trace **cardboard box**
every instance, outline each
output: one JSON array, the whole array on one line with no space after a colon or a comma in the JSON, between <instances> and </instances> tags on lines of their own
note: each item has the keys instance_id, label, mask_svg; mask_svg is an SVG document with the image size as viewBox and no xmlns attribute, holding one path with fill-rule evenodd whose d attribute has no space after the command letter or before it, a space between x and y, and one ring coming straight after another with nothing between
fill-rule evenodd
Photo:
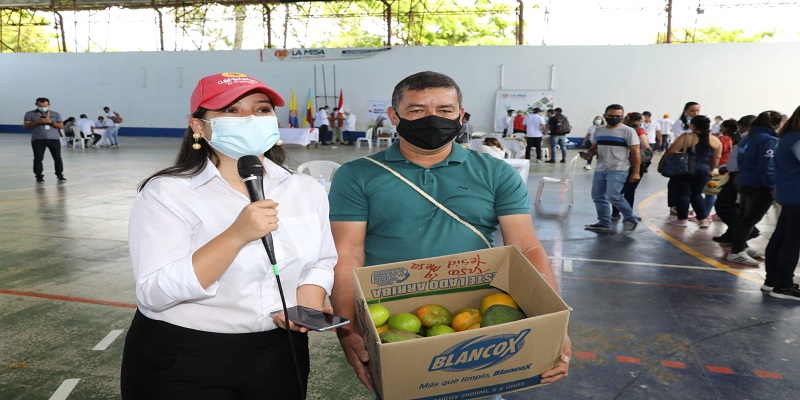
<instances>
[{"instance_id":1,"label":"cardboard box","mask_svg":"<svg viewBox=\"0 0 800 400\"><path fill-rule=\"evenodd\" d=\"M369 370L379 398L386 400L430 399L463 399L478 398L530 388L539 384L541 373L553 367L559 360L571 310L515 246L508 246L452 255L354 269L354 291L359 327L365 340L370 357ZM482 297L495 292L506 291L520 306L527 318L506 324L438 336L393 343L381 343L368 311L368 304L381 303L392 313L411 312L426 304L441 304L453 312L465 307L479 308Z\"/></svg>"}]
</instances>

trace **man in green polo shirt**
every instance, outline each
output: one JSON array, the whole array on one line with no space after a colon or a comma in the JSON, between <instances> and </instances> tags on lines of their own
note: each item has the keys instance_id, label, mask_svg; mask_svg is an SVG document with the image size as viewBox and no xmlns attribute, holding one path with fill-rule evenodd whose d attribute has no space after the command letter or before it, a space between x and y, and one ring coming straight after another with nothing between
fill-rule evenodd
<instances>
[{"instance_id":1,"label":"man in green polo shirt","mask_svg":"<svg viewBox=\"0 0 800 400\"><path fill-rule=\"evenodd\" d=\"M463 115L461 90L449 76L433 72L420 72L406 78L395 86L391 106L387 111L390 120L397 128L399 139L386 150L369 156L374 161L359 159L342 165L337 171L329 193L331 226L339 257L335 270L335 280L331 301L336 313L352 320L356 319L353 295L352 268L477 250L491 246L493 233L499 224L505 245L516 245L553 287L558 289L547 255L535 233L526 186L512 166L500 160L453 144ZM364 343L354 323L337 329L337 334L350 364L363 384L372 390L365 364L369 359ZM567 337L560 364L542 374L542 383L554 382L567 376L571 347ZM473 230L444 211L388 169L408 180L471 226Z\"/></svg>"}]
</instances>

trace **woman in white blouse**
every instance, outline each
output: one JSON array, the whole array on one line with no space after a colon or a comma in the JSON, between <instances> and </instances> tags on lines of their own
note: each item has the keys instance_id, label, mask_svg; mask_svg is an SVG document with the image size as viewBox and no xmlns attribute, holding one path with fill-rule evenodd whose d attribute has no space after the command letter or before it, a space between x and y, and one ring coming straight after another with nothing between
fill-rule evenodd
<instances>
[{"instance_id":1,"label":"woman in white blouse","mask_svg":"<svg viewBox=\"0 0 800 400\"><path fill-rule=\"evenodd\" d=\"M158 172L143 181L132 207L129 225L129 244L136 286L137 310L126 339L121 376L122 399L142 399L301 398L300 382L306 387L309 369L307 330L290 323L294 355L280 314L272 318L271 312L283 309L274 271L260 239L271 232L287 308L298 304L320 310L333 285L333 268L337 260L328 218L328 204L325 189L310 176L292 173L283 165L287 154L280 146L275 107L285 105L281 96L258 80L240 73L224 73L201 78L190 99L191 117L174 165ZM266 200L251 202L237 168L238 157L257 155L264 167L263 188Z\"/></svg>"}]
</instances>

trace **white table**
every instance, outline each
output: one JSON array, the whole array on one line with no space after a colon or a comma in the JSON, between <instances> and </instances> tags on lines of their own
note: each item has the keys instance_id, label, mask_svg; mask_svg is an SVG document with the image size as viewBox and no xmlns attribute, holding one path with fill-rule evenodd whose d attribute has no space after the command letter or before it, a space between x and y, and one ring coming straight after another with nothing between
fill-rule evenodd
<instances>
[{"instance_id":1,"label":"white table","mask_svg":"<svg viewBox=\"0 0 800 400\"><path fill-rule=\"evenodd\" d=\"M280 128L279 130L281 139L284 144L295 144L303 146L307 146L312 142L319 142L319 132L317 128Z\"/></svg>"},{"instance_id":2,"label":"white table","mask_svg":"<svg viewBox=\"0 0 800 400\"><path fill-rule=\"evenodd\" d=\"M500 140L504 148L511 150L511 157L518 159L524 157L525 150L525 146L522 141L515 139L501 138ZM470 148L477 151L483 144L483 138L477 139L470 139Z\"/></svg>"},{"instance_id":3,"label":"white table","mask_svg":"<svg viewBox=\"0 0 800 400\"><path fill-rule=\"evenodd\" d=\"M518 172L522 178L523 182L527 185L529 174L530 164L530 160L524 159L504 159L505 162L513 166Z\"/></svg>"},{"instance_id":4,"label":"white table","mask_svg":"<svg viewBox=\"0 0 800 400\"><path fill-rule=\"evenodd\" d=\"M93 133L101 135L101 137L96 144L98 147L109 146L111 145L110 139L108 138L107 133L107 128L97 128L93 130Z\"/></svg>"}]
</instances>

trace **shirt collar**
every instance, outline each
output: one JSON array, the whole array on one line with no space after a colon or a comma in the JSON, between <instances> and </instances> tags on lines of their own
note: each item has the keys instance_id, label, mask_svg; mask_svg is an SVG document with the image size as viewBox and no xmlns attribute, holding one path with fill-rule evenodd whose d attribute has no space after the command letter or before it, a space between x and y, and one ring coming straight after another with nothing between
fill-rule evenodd
<instances>
[{"instance_id":1,"label":"shirt collar","mask_svg":"<svg viewBox=\"0 0 800 400\"><path fill-rule=\"evenodd\" d=\"M227 181L222 177L220 172L212 162L209 159L204 168L196 175L191 178L191 187L193 190L211 181L216 178L221 182ZM264 180L268 182L272 185L279 183L289 177L291 173L265 157L263 163L266 173Z\"/></svg>"},{"instance_id":2,"label":"shirt collar","mask_svg":"<svg viewBox=\"0 0 800 400\"><path fill-rule=\"evenodd\" d=\"M451 145L451 153L441 162L436 164L436 166L441 165L447 165L449 162L462 163L466 161L468 153L466 149L458 143L453 142ZM399 141L396 141L385 151L384 156L385 161L389 162L404 161L408 161L402 154L399 149Z\"/></svg>"}]
</instances>

